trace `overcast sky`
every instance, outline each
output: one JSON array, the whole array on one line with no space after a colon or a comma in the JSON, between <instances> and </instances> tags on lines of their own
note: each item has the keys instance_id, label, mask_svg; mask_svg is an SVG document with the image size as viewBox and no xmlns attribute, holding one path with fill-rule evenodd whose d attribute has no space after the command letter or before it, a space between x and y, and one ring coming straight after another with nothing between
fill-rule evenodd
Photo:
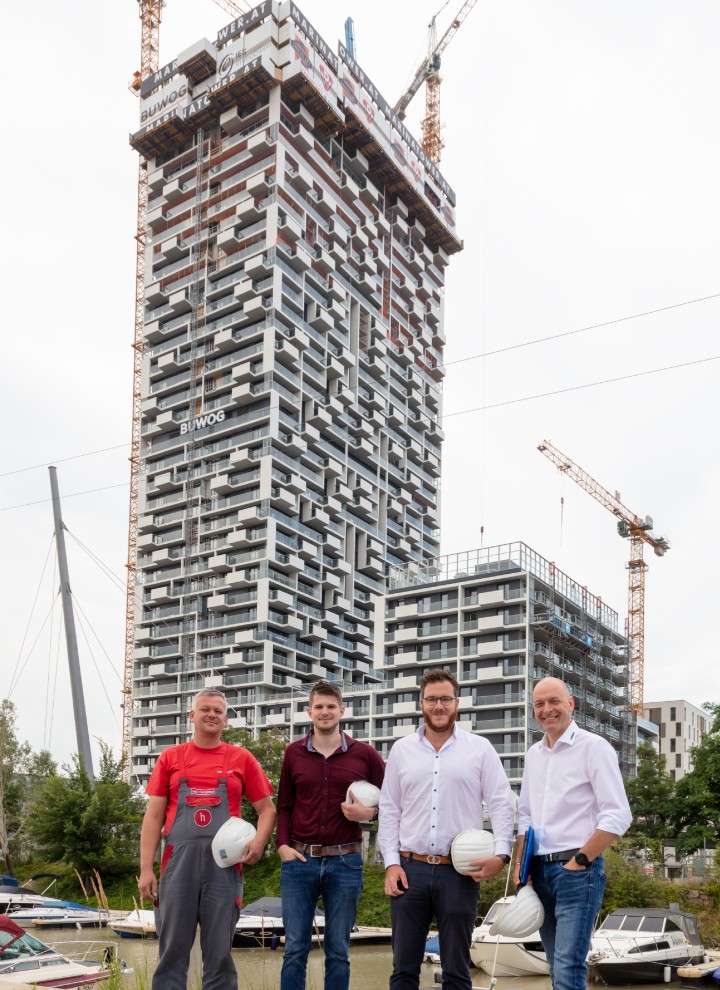
<instances>
[{"instance_id":1,"label":"overcast sky","mask_svg":"<svg viewBox=\"0 0 720 990\"><path fill-rule=\"evenodd\" d=\"M696 704L720 700L720 672L715 624L720 548L717 525L719 345L720 288L718 99L720 6L712 0L479 0L444 55L442 75L443 173L458 195L457 221L465 247L449 266L446 294L445 442L442 493L442 553L522 540L626 616L628 543L616 536L614 517L536 451L537 442L547 437L640 516L651 515L672 548L662 560L648 553L645 699L684 698ZM64 647L58 652L58 616L47 620L56 584L47 463L58 464L74 594L84 622L79 634L91 736L119 744L129 466L137 160L127 136L138 127L138 103L126 86L139 64L140 26L137 4L41 0L8 6L5 153L3 157L4 449L0 489L2 637L0 692L19 706L19 737L65 761L76 748ZM354 17L358 62L391 103L403 92L426 46L427 25L440 0L405 2L304 0L299 7L334 49L347 15ZM161 32L160 65L203 36L211 40L230 17L210 0L167 0ZM437 16L440 35L462 4L454 0ZM418 137L423 93L419 93L407 120ZM91 554L118 577L113 585Z\"/></svg>"}]
</instances>

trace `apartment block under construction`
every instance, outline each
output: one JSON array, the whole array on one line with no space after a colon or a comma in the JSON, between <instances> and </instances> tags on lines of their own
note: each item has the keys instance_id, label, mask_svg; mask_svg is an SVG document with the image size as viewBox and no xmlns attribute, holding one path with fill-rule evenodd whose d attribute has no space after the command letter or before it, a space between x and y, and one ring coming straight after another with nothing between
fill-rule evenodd
<instances>
[{"instance_id":1,"label":"apartment block under construction","mask_svg":"<svg viewBox=\"0 0 720 990\"><path fill-rule=\"evenodd\" d=\"M444 271L451 255L462 247L455 229L453 192L369 79L342 47L335 54L293 3L268 0L221 31L213 43L204 39L141 83L141 127L130 139L146 164L148 193L145 269L141 440L138 503L136 639L133 685L131 773L143 780L163 748L186 738L188 705L194 691L209 685L223 687L237 725L256 726L289 719L292 694L319 677L342 679L349 690L380 683L383 659L374 652L374 605L391 569L438 557Z\"/></svg>"},{"instance_id":2,"label":"apartment block under construction","mask_svg":"<svg viewBox=\"0 0 720 990\"><path fill-rule=\"evenodd\" d=\"M452 672L460 685L459 728L485 736L492 743L515 790L519 788L527 749L542 736L533 715L532 693L535 682L547 676L559 677L568 685L575 702L574 719L579 725L606 738L615 749L624 777L634 775L634 727L628 716L629 642L618 628L618 615L600 599L524 543L511 543L391 568L383 611L377 615L376 652L383 655L385 676L382 685L354 685L345 694L346 712L342 723L354 737L370 741L385 758L396 740L414 732L422 722L419 685L424 672L441 667ZM297 739L311 727L306 711L307 698L294 698L286 733Z\"/></svg>"}]
</instances>

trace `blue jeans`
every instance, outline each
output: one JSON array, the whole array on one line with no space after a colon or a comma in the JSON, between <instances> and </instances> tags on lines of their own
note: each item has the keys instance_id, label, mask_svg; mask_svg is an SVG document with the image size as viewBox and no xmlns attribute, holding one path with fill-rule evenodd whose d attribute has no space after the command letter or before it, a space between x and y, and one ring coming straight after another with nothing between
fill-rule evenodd
<instances>
[{"instance_id":1,"label":"blue jeans","mask_svg":"<svg viewBox=\"0 0 720 990\"><path fill-rule=\"evenodd\" d=\"M429 930L434 916L438 927L444 990L471 990L470 963L469 948L476 919L480 886L471 878L460 874L450 865L433 865L415 860L401 859L401 865L408 879L408 888L402 895L390 899L392 934L393 970L389 984L391 990L417 990Z\"/></svg>"},{"instance_id":2,"label":"blue jeans","mask_svg":"<svg viewBox=\"0 0 720 990\"><path fill-rule=\"evenodd\" d=\"M601 907L606 881L603 856L598 856L587 870L567 870L561 862L544 863L538 856L532 860L532 880L533 886L544 907L545 917L540 933L549 964L553 990L586 990L587 957L590 947L592 933Z\"/></svg>"},{"instance_id":3,"label":"blue jeans","mask_svg":"<svg viewBox=\"0 0 720 990\"><path fill-rule=\"evenodd\" d=\"M339 856L313 858L307 855L305 864L297 858L281 864L281 890L285 943L279 990L305 990L307 959L313 935L313 920L318 899L322 897L325 916L324 941L325 968L324 990L347 990L350 976L349 957L350 934L355 922L359 899L363 884L363 860L360 852Z\"/></svg>"}]
</instances>

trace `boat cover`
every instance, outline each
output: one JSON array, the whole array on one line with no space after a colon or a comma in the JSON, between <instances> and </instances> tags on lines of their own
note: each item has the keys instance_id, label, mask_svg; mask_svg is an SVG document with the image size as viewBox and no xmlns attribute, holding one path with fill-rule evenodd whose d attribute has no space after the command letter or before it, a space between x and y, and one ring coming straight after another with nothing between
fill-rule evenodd
<instances>
[{"instance_id":1,"label":"boat cover","mask_svg":"<svg viewBox=\"0 0 720 990\"><path fill-rule=\"evenodd\" d=\"M604 919L598 931L620 930L630 934L634 931L638 931L638 921L633 928L632 919L653 918L666 919L674 923L683 933L692 945L702 946L702 942L699 934L695 915L675 909L643 908L624 908L615 910ZM623 926L623 919L628 919L629 924ZM640 933L644 930L640 928Z\"/></svg>"},{"instance_id":2,"label":"boat cover","mask_svg":"<svg viewBox=\"0 0 720 990\"><path fill-rule=\"evenodd\" d=\"M8 915L0 914L0 932L4 932L16 937L20 935L20 936L25 934L24 929L17 925ZM0 947L0 952L2 951L2 947Z\"/></svg>"}]
</instances>

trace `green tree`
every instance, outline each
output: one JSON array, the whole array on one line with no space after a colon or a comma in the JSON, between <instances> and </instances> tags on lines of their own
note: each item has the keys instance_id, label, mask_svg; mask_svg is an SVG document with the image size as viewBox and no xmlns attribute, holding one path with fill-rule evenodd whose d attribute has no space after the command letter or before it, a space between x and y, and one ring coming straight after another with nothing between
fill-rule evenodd
<instances>
[{"instance_id":1,"label":"green tree","mask_svg":"<svg viewBox=\"0 0 720 990\"><path fill-rule=\"evenodd\" d=\"M16 730L16 707L8 698L0 702L0 851L6 872L14 876L12 859L26 816L28 799L33 789L47 772L54 771L54 764L48 752L43 750L38 754L33 753L28 743L18 741Z\"/></svg>"},{"instance_id":2,"label":"green tree","mask_svg":"<svg viewBox=\"0 0 720 990\"><path fill-rule=\"evenodd\" d=\"M656 751L648 740L637 747L637 776L624 784L633 815L633 822L626 836L649 851L657 876L664 876L664 848L667 838L673 836L671 822L675 809L675 782L667 771L665 758Z\"/></svg>"},{"instance_id":3,"label":"green tree","mask_svg":"<svg viewBox=\"0 0 720 990\"><path fill-rule=\"evenodd\" d=\"M10 837L18 829L22 806L22 794L21 773L30 749L26 743L22 745L18 742L16 732L16 714L14 704L8 699L4 699L0 705L0 853L3 857L6 873L13 874L10 850Z\"/></svg>"},{"instance_id":4,"label":"green tree","mask_svg":"<svg viewBox=\"0 0 720 990\"><path fill-rule=\"evenodd\" d=\"M260 732L259 737L255 739L250 730L243 728L228 727L223 731L223 741L246 748L256 758L277 793L283 757L288 740L283 731L278 727L271 727ZM244 796L243 801L242 816L253 824L257 825L257 815L251 803Z\"/></svg>"},{"instance_id":5,"label":"green tree","mask_svg":"<svg viewBox=\"0 0 720 990\"><path fill-rule=\"evenodd\" d=\"M702 848L709 842L715 844L720 843L720 703L706 703L702 706L713 718L711 729L696 747L691 750L693 769L678 782L676 789L675 813L673 818L677 839L677 852L679 856L689 855Z\"/></svg>"},{"instance_id":6,"label":"green tree","mask_svg":"<svg viewBox=\"0 0 720 990\"><path fill-rule=\"evenodd\" d=\"M102 875L111 877L132 870L137 862L138 837L144 809L143 798L133 793L132 787L122 780L123 759L115 760L109 746L100 741L101 756L98 774L94 781L90 780L76 753L70 766L63 766L64 776L54 774L46 778L37 789L31 805L27 826L29 833L51 860L66 862L83 875L97 868Z\"/></svg>"}]
</instances>

